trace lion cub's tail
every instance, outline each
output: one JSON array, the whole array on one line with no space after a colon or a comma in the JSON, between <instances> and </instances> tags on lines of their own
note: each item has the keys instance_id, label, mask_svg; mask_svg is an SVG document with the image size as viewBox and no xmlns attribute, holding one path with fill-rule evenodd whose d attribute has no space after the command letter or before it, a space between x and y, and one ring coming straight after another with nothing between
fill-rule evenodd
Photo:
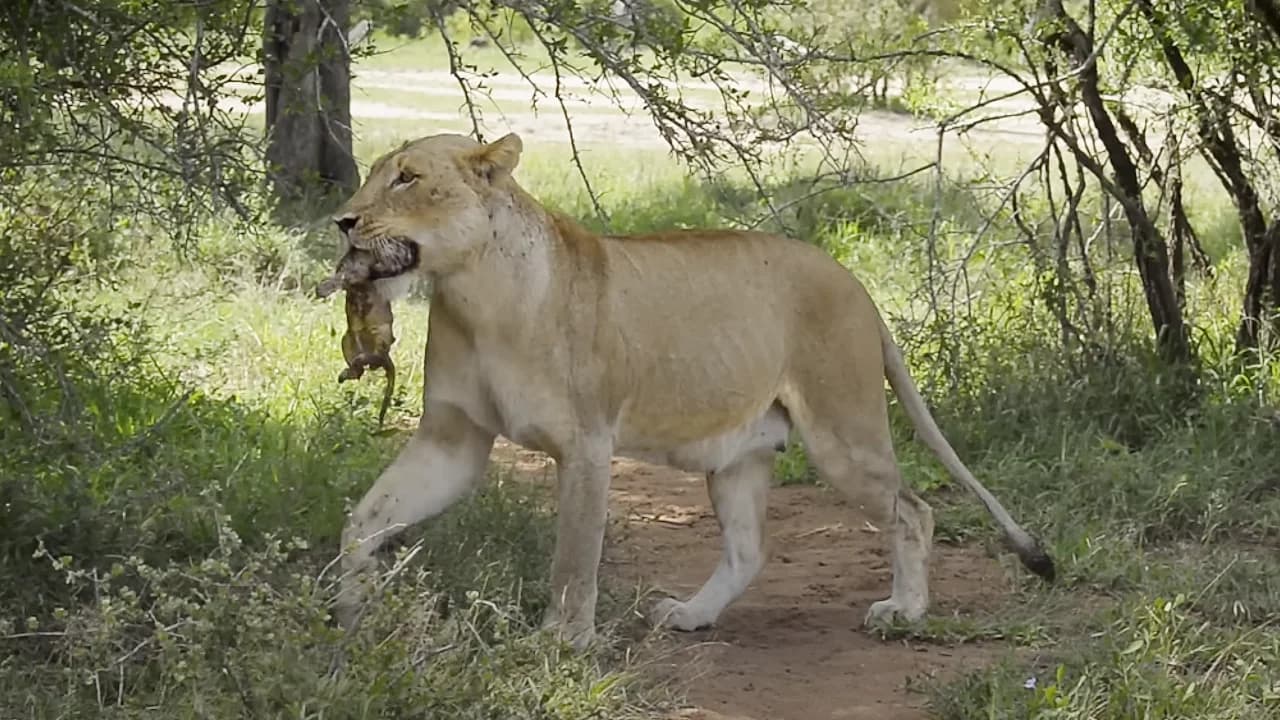
<instances>
[{"instance_id":1,"label":"lion cub's tail","mask_svg":"<svg viewBox=\"0 0 1280 720\"><path fill-rule=\"evenodd\" d=\"M884 322L877 314L886 376L922 441L938 458L952 477L974 493L997 522L1004 533L1007 541L1024 565L1034 573L1048 581L1053 581L1055 574L1054 562L1043 549L1039 540L1019 526L997 499L973 476L957 455L938 427L909 373L901 353Z\"/></svg>"}]
</instances>

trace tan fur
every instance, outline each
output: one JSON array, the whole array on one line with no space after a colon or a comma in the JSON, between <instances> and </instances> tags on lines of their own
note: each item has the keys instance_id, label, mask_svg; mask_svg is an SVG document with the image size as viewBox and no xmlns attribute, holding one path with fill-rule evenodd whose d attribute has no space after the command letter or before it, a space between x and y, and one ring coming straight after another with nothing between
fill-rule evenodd
<instances>
[{"instance_id":1,"label":"tan fur","mask_svg":"<svg viewBox=\"0 0 1280 720\"><path fill-rule=\"evenodd\" d=\"M339 383L360 378L368 367L382 368L385 373L385 386L378 417L379 425L383 424L395 388L396 368L390 356L390 350L395 341L391 303L370 280L370 263L364 261L370 256L356 251L347 251L333 276L319 284L316 291L318 297L326 297L341 288L345 288L344 309L346 329L341 339L341 347L346 366L338 376Z\"/></svg>"},{"instance_id":2,"label":"tan fur","mask_svg":"<svg viewBox=\"0 0 1280 720\"><path fill-rule=\"evenodd\" d=\"M900 482L887 420L886 377L924 440L957 479L978 492L1023 560L1048 577L1053 573L1047 557L961 464L932 419L868 293L848 271L813 245L758 232L721 230L675 231L628 237L601 237L542 207L511 178L522 148L514 134L486 146L453 134L416 140L380 159L337 219L358 239L400 238L419 246L418 273L433 280L425 374L424 413L417 432L354 510L344 534L346 584L337 609L340 622L349 627L364 596L362 583L377 547L399 529L438 514L482 480L495 435L550 454L557 463L559 490L557 541L551 569L552 603L545 622L580 647L593 636L597 568L606 520L610 458L616 454L704 473L724 536L724 557L704 587L688 601L665 600L655 608L655 619L682 630L706 626L744 590L763 564L764 508L773 459L793 428L799 430L811 461L829 482L855 500L893 538L894 574L891 597L870 606L865 621L921 618L927 607L927 561L933 528L930 507Z\"/></svg>"},{"instance_id":3,"label":"tan fur","mask_svg":"<svg viewBox=\"0 0 1280 720\"><path fill-rule=\"evenodd\" d=\"M361 378L366 367L375 367L383 369L385 374L385 385L378 416L379 425L383 424L394 391L396 379L396 368L390 356L390 348L394 341L391 303L374 292L368 283L351 287L347 291L344 306L347 328L342 338L341 347L347 366L339 375L339 382Z\"/></svg>"}]
</instances>

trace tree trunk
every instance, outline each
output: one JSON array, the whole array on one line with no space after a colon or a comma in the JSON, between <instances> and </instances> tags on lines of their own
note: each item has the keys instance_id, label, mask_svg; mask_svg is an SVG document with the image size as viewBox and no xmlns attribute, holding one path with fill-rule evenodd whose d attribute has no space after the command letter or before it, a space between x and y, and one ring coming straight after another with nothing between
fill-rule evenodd
<instances>
[{"instance_id":1,"label":"tree trunk","mask_svg":"<svg viewBox=\"0 0 1280 720\"><path fill-rule=\"evenodd\" d=\"M1187 364L1193 359L1189 335L1170 273L1170 262L1166 240L1153 221L1143 202L1142 187L1134 161L1128 149L1120 138L1116 124L1107 110L1100 87L1100 79L1095 60L1093 39L1066 11L1061 0L1047 0L1046 9L1061 23L1047 41L1057 46L1076 63L1082 102L1088 112L1111 167L1114 179L1114 195L1121 203L1132 235L1135 265L1138 269L1154 330L1157 350L1162 358L1171 364Z\"/></svg>"},{"instance_id":2,"label":"tree trunk","mask_svg":"<svg viewBox=\"0 0 1280 720\"><path fill-rule=\"evenodd\" d=\"M360 181L352 150L350 103L350 58L346 43L346 27L349 21L349 0L267 0L263 48L267 140L266 159L268 176L277 201L285 206L353 192Z\"/></svg>"},{"instance_id":3,"label":"tree trunk","mask_svg":"<svg viewBox=\"0 0 1280 720\"><path fill-rule=\"evenodd\" d=\"M1236 339L1237 350L1243 351L1258 348L1266 321L1270 319L1273 328L1278 320L1269 314L1280 312L1280 227L1274 221L1258 236L1246 237L1249 256L1249 266L1244 293L1241 322Z\"/></svg>"},{"instance_id":4,"label":"tree trunk","mask_svg":"<svg viewBox=\"0 0 1280 720\"><path fill-rule=\"evenodd\" d=\"M1242 307L1242 320L1236 336L1237 350L1255 349L1259 347L1263 328L1267 325L1268 315L1274 338L1280 335L1280 226L1280 222L1274 216L1264 228L1256 224L1252 226L1241 223L1249 255L1249 266ZM1280 9L1273 0L1247 0L1246 7L1272 42L1280 45ZM1251 86L1251 97L1261 116L1269 120L1276 118L1275 109L1265 93ZM1270 121L1263 129L1271 138L1273 147L1280 148L1280 128ZM1241 215L1242 221L1246 218L1243 209Z\"/></svg>"},{"instance_id":5,"label":"tree trunk","mask_svg":"<svg viewBox=\"0 0 1280 720\"><path fill-rule=\"evenodd\" d=\"M1137 6L1152 28L1167 63L1197 119L1197 130L1203 153L1236 207L1243 238L1249 253L1250 265L1243 302L1241 323L1235 336L1238 351L1257 349L1265 315L1276 308L1280 298L1275 294L1280 282L1275 270L1280 264L1276 257L1277 227L1266 219L1259 193L1247 172L1245 158L1248 149L1239 142L1219 100L1202 93L1182 49L1176 44L1166 14L1151 0L1139 0ZM1273 7L1265 1L1255 7L1265 27L1271 27ZM1263 102L1257 110L1270 117L1269 106ZM1254 95L1255 102L1264 98Z\"/></svg>"}]
</instances>

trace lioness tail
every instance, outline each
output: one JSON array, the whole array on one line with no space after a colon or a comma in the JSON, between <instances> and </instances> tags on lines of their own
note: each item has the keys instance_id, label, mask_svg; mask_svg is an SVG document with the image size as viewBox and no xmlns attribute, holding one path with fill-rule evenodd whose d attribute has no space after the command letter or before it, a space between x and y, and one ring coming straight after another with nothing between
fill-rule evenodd
<instances>
[{"instance_id":1,"label":"lioness tail","mask_svg":"<svg viewBox=\"0 0 1280 720\"><path fill-rule=\"evenodd\" d=\"M1039 540L1019 526L997 499L973 476L957 455L938 427L909 373L901 353L883 320L877 316L886 376L891 386L924 444L935 454L952 477L974 493L999 525L1012 549L1029 570L1048 581L1054 581L1055 571L1053 561L1044 550Z\"/></svg>"}]
</instances>

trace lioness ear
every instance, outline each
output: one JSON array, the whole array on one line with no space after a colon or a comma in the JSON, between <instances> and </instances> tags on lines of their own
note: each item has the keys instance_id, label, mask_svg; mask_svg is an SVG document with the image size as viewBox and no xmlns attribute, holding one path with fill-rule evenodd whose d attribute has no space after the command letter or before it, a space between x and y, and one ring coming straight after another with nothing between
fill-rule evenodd
<instances>
[{"instance_id":1,"label":"lioness ear","mask_svg":"<svg viewBox=\"0 0 1280 720\"><path fill-rule=\"evenodd\" d=\"M510 133L491 143L482 146L471 153L468 160L479 175L487 180L492 181L504 174L510 174L518 164L522 148L522 140L514 133Z\"/></svg>"}]
</instances>

